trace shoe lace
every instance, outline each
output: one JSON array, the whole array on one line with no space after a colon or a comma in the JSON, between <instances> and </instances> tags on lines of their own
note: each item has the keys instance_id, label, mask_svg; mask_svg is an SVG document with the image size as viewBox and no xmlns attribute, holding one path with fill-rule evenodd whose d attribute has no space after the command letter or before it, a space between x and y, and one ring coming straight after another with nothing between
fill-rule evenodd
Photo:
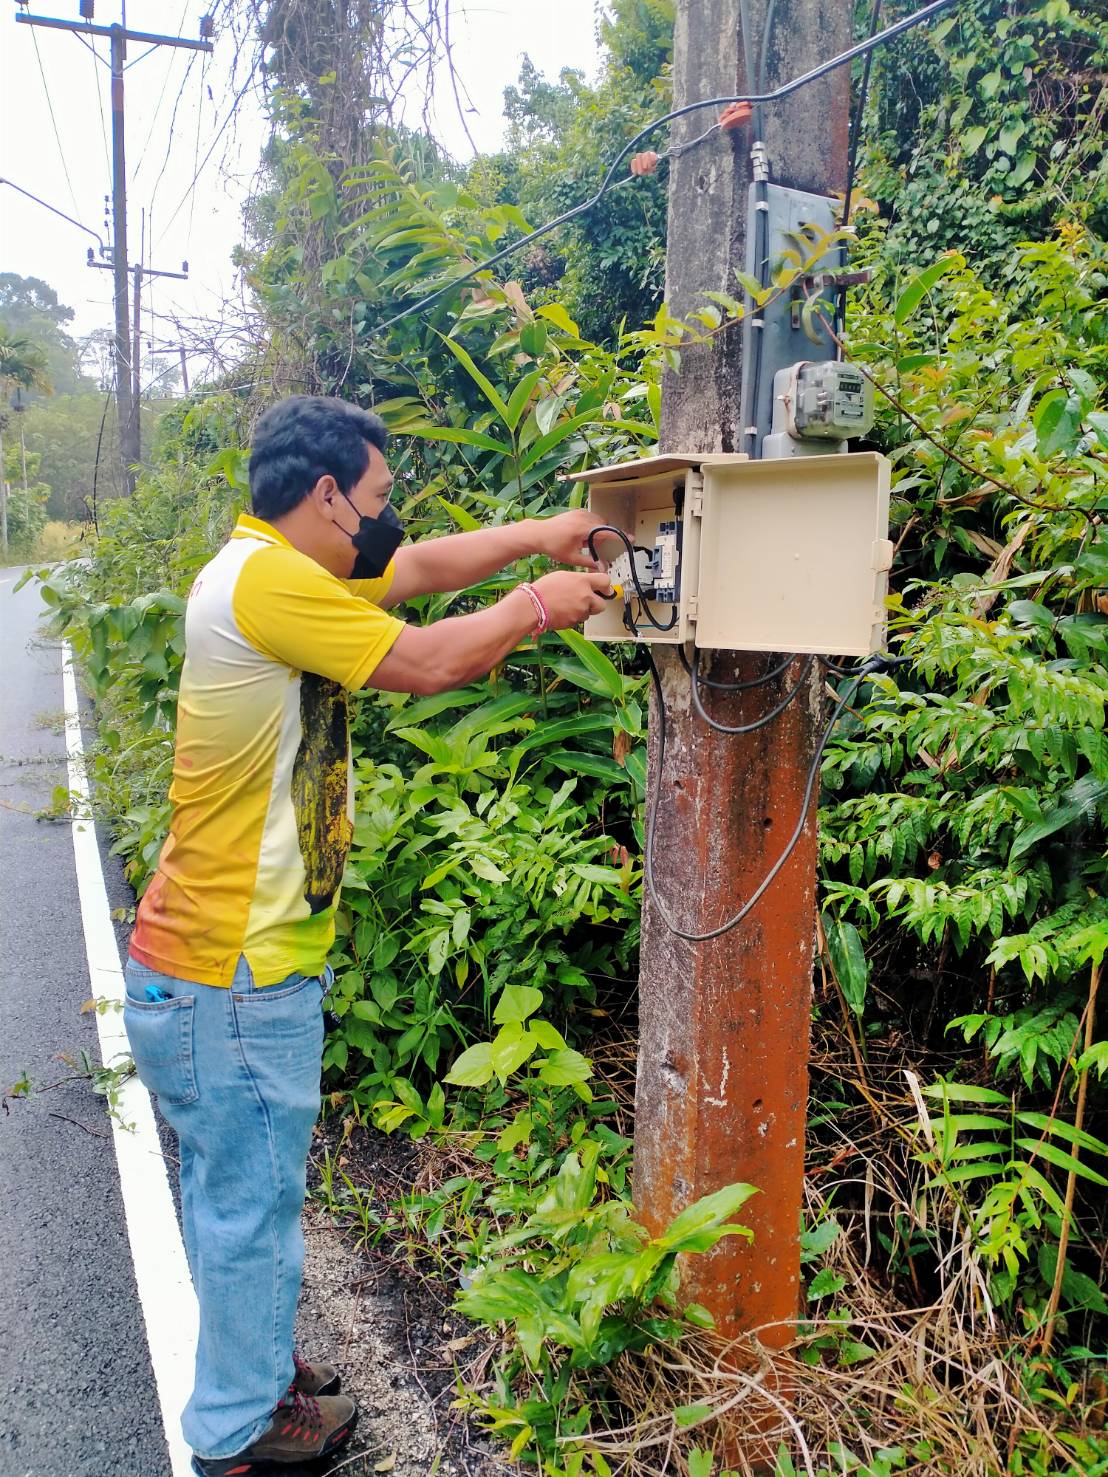
<instances>
[{"instance_id":1,"label":"shoe lace","mask_svg":"<svg viewBox=\"0 0 1108 1477\"><path fill-rule=\"evenodd\" d=\"M296 1389L295 1384L290 1385L282 1404L283 1411L289 1415L293 1423L305 1425L316 1430L322 1423L322 1413L316 1399Z\"/></svg>"}]
</instances>

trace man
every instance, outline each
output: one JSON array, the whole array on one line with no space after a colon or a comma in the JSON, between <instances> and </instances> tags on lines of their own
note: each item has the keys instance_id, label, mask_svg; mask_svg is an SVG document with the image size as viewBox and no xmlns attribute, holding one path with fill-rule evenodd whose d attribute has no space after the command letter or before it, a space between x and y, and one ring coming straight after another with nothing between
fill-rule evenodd
<instances>
[{"instance_id":1,"label":"man","mask_svg":"<svg viewBox=\"0 0 1108 1477\"><path fill-rule=\"evenodd\" d=\"M378 417L336 399L293 397L272 407L259 421L249 464L253 515L241 517L228 542L198 575L188 600L169 831L155 875L141 901L126 970L125 1020L138 1072L179 1137L183 1232L201 1315L194 1388L182 1421L196 1471L206 1477L244 1477L333 1452L352 1432L358 1413L333 1368L294 1357L293 1330L304 1252L300 1221L311 1132L317 1115L328 954L353 815L346 693L364 686L422 695L452 689L487 673L525 637L541 629L571 627L602 607L609 580L582 551L595 518L582 511L400 547L401 525L391 509L385 427ZM419 628L385 612L411 596L462 589L532 553L587 566L592 572L561 571L514 588L493 607Z\"/></svg>"}]
</instances>

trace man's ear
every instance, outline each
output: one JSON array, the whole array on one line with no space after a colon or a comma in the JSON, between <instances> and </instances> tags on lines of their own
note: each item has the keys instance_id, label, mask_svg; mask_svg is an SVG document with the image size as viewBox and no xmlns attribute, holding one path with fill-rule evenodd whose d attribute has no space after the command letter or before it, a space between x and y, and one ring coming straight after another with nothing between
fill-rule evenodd
<instances>
[{"instance_id":1,"label":"man's ear","mask_svg":"<svg viewBox=\"0 0 1108 1477\"><path fill-rule=\"evenodd\" d=\"M312 501L318 513L329 520L334 522L334 511L336 503L341 499L341 494L337 483L332 475L324 474L316 483L309 494L309 500Z\"/></svg>"}]
</instances>

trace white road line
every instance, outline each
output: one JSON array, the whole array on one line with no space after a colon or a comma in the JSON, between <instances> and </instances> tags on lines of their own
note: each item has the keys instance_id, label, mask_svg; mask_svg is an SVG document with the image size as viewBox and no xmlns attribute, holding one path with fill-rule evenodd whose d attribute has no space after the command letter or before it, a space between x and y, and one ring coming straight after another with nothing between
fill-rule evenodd
<instances>
[{"instance_id":1,"label":"white road line","mask_svg":"<svg viewBox=\"0 0 1108 1477\"><path fill-rule=\"evenodd\" d=\"M112 1117L112 1132L133 1263L170 1458L173 1477L189 1477L192 1457L180 1431L180 1415L191 1391L198 1313L149 1094L134 1076L122 1089L118 1113L128 1130ZM90 819L74 819L73 839L84 936L93 997L123 1003L124 983L108 902L94 825ZM89 790L83 762L83 747L71 648L63 642L62 665L69 786L81 817L89 815ZM95 1015L104 1065L130 1054L120 1007Z\"/></svg>"}]
</instances>

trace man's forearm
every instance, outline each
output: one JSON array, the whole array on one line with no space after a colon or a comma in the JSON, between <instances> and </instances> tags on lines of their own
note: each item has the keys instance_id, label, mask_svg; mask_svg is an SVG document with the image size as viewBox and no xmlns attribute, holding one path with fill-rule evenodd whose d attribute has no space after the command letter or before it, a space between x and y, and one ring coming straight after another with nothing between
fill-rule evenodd
<instances>
[{"instance_id":1,"label":"man's forearm","mask_svg":"<svg viewBox=\"0 0 1108 1477\"><path fill-rule=\"evenodd\" d=\"M474 614L444 619L426 627L407 626L365 684L369 687L427 695L458 688L490 671L534 629L536 612L531 600L522 589L515 589L494 605Z\"/></svg>"},{"instance_id":2,"label":"man's forearm","mask_svg":"<svg viewBox=\"0 0 1108 1477\"><path fill-rule=\"evenodd\" d=\"M526 519L499 527L432 538L400 548L395 557L396 571L388 603L397 603L414 595L455 592L476 584L520 559L539 552L538 520Z\"/></svg>"},{"instance_id":3,"label":"man's forearm","mask_svg":"<svg viewBox=\"0 0 1108 1477\"><path fill-rule=\"evenodd\" d=\"M443 651L444 675L441 680L445 689L459 687L484 675L507 656L535 627L535 610L523 589L516 589L486 610L469 616L448 618L429 627Z\"/></svg>"}]
</instances>

